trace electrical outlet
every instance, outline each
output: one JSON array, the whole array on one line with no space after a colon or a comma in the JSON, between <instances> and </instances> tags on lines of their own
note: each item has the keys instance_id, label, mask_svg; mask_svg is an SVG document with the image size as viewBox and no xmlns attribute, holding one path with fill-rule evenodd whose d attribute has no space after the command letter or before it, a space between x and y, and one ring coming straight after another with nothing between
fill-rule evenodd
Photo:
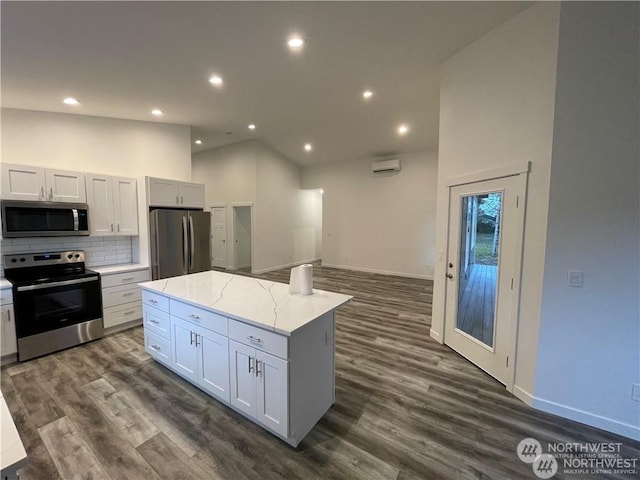
<instances>
[{"instance_id":1,"label":"electrical outlet","mask_svg":"<svg viewBox=\"0 0 640 480\"><path fill-rule=\"evenodd\" d=\"M572 270L568 271L568 278L567 282L568 286L577 287L581 287L583 286L583 282L584 274L582 271L570 271Z\"/></svg>"},{"instance_id":2,"label":"electrical outlet","mask_svg":"<svg viewBox=\"0 0 640 480\"><path fill-rule=\"evenodd\" d=\"M632 400L640 402L640 384L632 384L632 392L631 396Z\"/></svg>"}]
</instances>

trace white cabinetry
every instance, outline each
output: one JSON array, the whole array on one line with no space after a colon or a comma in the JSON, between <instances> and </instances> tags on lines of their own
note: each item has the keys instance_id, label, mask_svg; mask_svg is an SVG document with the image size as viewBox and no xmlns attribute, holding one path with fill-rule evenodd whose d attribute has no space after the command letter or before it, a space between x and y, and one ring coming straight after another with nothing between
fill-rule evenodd
<instances>
[{"instance_id":1,"label":"white cabinetry","mask_svg":"<svg viewBox=\"0 0 640 480\"><path fill-rule=\"evenodd\" d=\"M0 290L0 322L1 320L0 333L1 337L0 342L0 357L17 354L17 343L15 323L15 318L12 301L12 291L10 287Z\"/></svg>"},{"instance_id":2,"label":"white cabinetry","mask_svg":"<svg viewBox=\"0 0 640 480\"><path fill-rule=\"evenodd\" d=\"M156 207L204 208L205 201L204 196L204 185L195 183L177 181L166 179L147 177L148 183L149 206Z\"/></svg>"},{"instance_id":3,"label":"white cabinetry","mask_svg":"<svg viewBox=\"0 0 640 480\"><path fill-rule=\"evenodd\" d=\"M90 234L98 236L103 235L120 235L129 236L138 235L137 183L135 179L91 174L86 174L87 202L89 206Z\"/></svg>"},{"instance_id":4,"label":"white cabinetry","mask_svg":"<svg viewBox=\"0 0 640 480\"><path fill-rule=\"evenodd\" d=\"M129 326L130 322L142 319L141 290L137 283L149 280L150 276L149 268L140 270L120 273L101 274L102 286L103 317L105 329L117 327L124 325Z\"/></svg>"},{"instance_id":5,"label":"white cabinetry","mask_svg":"<svg viewBox=\"0 0 640 480\"><path fill-rule=\"evenodd\" d=\"M50 201L76 203L86 203L86 197L84 173L61 170L47 169L38 167L2 163L2 198L7 199L42 201Z\"/></svg>"}]
</instances>

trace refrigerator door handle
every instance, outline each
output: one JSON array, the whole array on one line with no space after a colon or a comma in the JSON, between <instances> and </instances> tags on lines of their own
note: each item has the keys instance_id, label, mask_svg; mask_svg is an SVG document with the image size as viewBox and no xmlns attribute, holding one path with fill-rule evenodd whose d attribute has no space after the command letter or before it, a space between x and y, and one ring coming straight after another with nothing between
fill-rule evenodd
<instances>
[{"instance_id":1,"label":"refrigerator door handle","mask_svg":"<svg viewBox=\"0 0 640 480\"><path fill-rule=\"evenodd\" d=\"M194 233L193 217L189 215L189 225L190 247L190 254L189 271L191 272L194 268L195 245L195 237Z\"/></svg>"},{"instance_id":2,"label":"refrigerator door handle","mask_svg":"<svg viewBox=\"0 0 640 480\"><path fill-rule=\"evenodd\" d=\"M188 273L189 246L188 239L187 218L182 216L183 236L183 273Z\"/></svg>"}]
</instances>

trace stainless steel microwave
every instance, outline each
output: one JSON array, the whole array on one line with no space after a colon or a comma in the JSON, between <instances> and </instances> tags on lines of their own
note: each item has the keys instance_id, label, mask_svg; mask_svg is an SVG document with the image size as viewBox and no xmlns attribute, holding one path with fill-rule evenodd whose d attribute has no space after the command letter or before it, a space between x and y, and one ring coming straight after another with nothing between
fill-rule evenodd
<instances>
[{"instance_id":1,"label":"stainless steel microwave","mask_svg":"<svg viewBox=\"0 0 640 480\"><path fill-rule=\"evenodd\" d=\"M39 237L70 236L89 235L88 220L88 204L78 204L55 202L1 200L2 226L2 238Z\"/></svg>"}]
</instances>

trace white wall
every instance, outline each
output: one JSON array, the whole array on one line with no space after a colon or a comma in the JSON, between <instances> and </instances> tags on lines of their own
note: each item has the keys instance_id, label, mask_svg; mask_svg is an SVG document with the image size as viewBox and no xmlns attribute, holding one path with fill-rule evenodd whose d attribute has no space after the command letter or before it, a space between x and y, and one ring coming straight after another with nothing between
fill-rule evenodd
<instances>
[{"instance_id":1,"label":"white wall","mask_svg":"<svg viewBox=\"0 0 640 480\"><path fill-rule=\"evenodd\" d=\"M195 154L192 163L193 181L206 183L207 205L226 203L228 210L227 219L233 219L233 203L253 203L253 251L252 262L254 272L261 272L314 260L318 249L317 240L318 214L322 211L309 198L310 192L303 192L300 188L300 168L280 154L259 141L248 141ZM234 252L230 249L230 258L234 258Z\"/></svg>"},{"instance_id":2,"label":"white wall","mask_svg":"<svg viewBox=\"0 0 640 480\"><path fill-rule=\"evenodd\" d=\"M445 185L446 179L466 174L529 161L531 165L528 188L521 291L521 303L517 347L516 390L533 393L542 289L552 142L556 67L560 4L544 3L532 7L490 32L449 59L443 66L441 75L440 126L438 172L438 207L436 233L437 261L435 271L432 336L441 341L444 327L445 290L448 208L448 191Z\"/></svg>"},{"instance_id":3,"label":"white wall","mask_svg":"<svg viewBox=\"0 0 640 480\"><path fill-rule=\"evenodd\" d=\"M640 403L631 400L632 383L640 383L640 314L638 302L640 287L639 231L640 179L639 159L640 71L639 67L640 23L640 5L636 2L581 3L567 1L561 8L555 119L542 309L539 338L534 405L546 410L635 438L640 440ZM584 287L567 287L568 270L584 271Z\"/></svg>"},{"instance_id":4,"label":"white wall","mask_svg":"<svg viewBox=\"0 0 640 480\"><path fill-rule=\"evenodd\" d=\"M191 181L190 127L150 122L141 122L98 117L8 109L2 109L1 114L1 158L2 162L24 164L129 177L135 177L147 175Z\"/></svg>"},{"instance_id":5,"label":"white wall","mask_svg":"<svg viewBox=\"0 0 640 480\"><path fill-rule=\"evenodd\" d=\"M257 203L254 211L255 217L253 269L258 272L309 262L316 259L316 226L318 222L313 218L314 210L307 208L310 203L304 200L310 193L301 191L300 168L280 154L266 145L258 142L256 146L257 158Z\"/></svg>"},{"instance_id":6,"label":"white wall","mask_svg":"<svg viewBox=\"0 0 640 480\"><path fill-rule=\"evenodd\" d=\"M365 159L307 167L303 169L302 178L303 188L323 188L323 217L322 264L327 265L369 271L427 278L433 278L437 166L436 152L396 155L401 161L401 172L373 174L371 170L372 159Z\"/></svg>"},{"instance_id":7,"label":"white wall","mask_svg":"<svg viewBox=\"0 0 640 480\"><path fill-rule=\"evenodd\" d=\"M0 161L5 162L129 177L155 176L190 181L191 177L190 128L186 126L66 114L9 109L1 109L1 138ZM45 248L75 249L82 248L87 252L89 265L94 266L133 262L148 263L148 230L146 216L144 182L138 181L138 201L140 236L128 238L93 238L61 237ZM29 252L33 244L28 239L0 240L2 251L23 248ZM122 249L128 245L128 252Z\"/></svg>"}]
</instances>

